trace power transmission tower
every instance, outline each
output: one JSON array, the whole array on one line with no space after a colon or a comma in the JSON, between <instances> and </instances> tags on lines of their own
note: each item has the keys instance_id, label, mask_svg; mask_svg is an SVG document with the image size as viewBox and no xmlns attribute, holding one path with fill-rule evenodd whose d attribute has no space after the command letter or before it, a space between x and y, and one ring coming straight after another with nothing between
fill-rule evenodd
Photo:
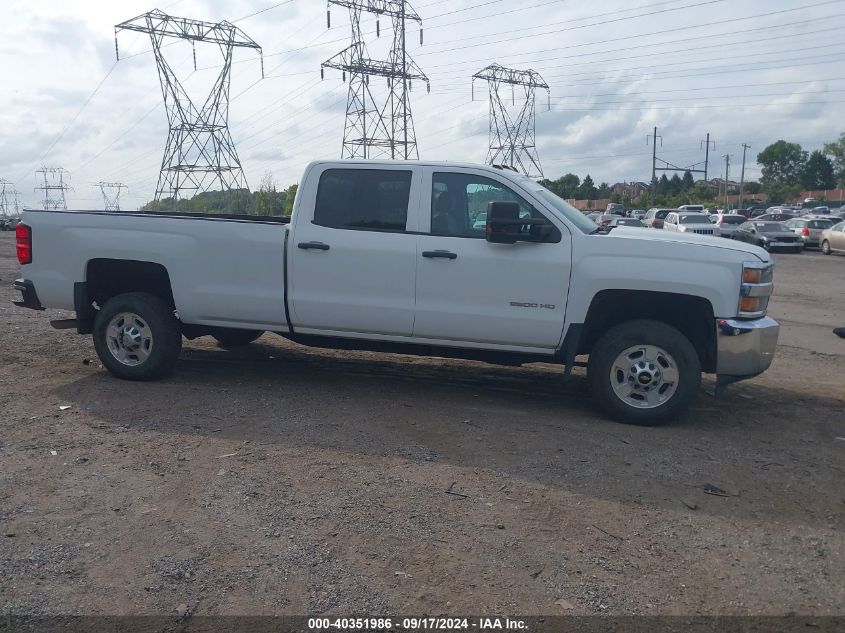
<instances>
[{"instance_id":1,"label":"power transmission tower","mask_svg":"<svg viewBox=\"0 0 845 633\"><path fill-rule=\"evenodd\" d=\"M215 23L170 16L157 9L117 25L115 29L115 49L119 60L117 36L120 31L125 30L149 34L156 61L169 124L169 130L155 195L156 201L171 197L178 208L178 200L216 188L226 191L249 190L228 126L229 95L234 47L250 48L259 51L263 79L263 53L261 47L238 28L226 21ZM196 70L196 43L217 44L222 55L223 64L219 74L202 106L197 108L164 56L165 39L188 40L194 48L194 69Z\"/></svg>"},{"instance_id":2,"label":"power transmission tower","mask_svg":"<svg viewBox=\"0 0 845 633\"><path fill-rule=\"evenodd\" d=\"M430 93L430 80L406 52L406 22L410 20L421 25L422 19L405 0L328 0L327 21L331 28L331 5L346 7L349 12L352 34L351 45L321 65L321 78L325 77L325 68L341 69L344 82L349 74L349 85L341 158L374 158L385 157L405 160L419 158L409 94L414 80L425 82ZM364 12L388 16L392 22L393 40L388 61L370 58L361 30L361 19ZM370 77L386 77L388 91L387 98L377 99L370 88ZM377 20L377 35L380 35L380 26ZM423 37L421 28L420 43Z\"/></svg>"},{"instance_id":3,"label":"power transmission tower","mask_svg":"<svg viewBox=\"0 0 845 633\"><path fill-rule=\"evenodd\" d=\"M744 186L745 165L746 161L746 151L751 147L747 144L743 143L742 145L743 149L743 154L741 176L739 197L738 208L743 208Z\"/></svg>"},{"instance_id":4,"label":"power transmission tower","mask_svg":"<svg viewBox=\"0 0 845 633\"><path fill-rule=\"evenodd\" d=\"M101 181L96 184L95 187L99 187L104 200L105 211L113 211L117 212L121 211L120 206L120 197L122 189L128 189L127 185L117 182L107 182Z\"/></svg>"},{"instance_id":5,"label":"power transmission tower","mask_svg":"<svg viewBox=\"0 0 845 633\"><path fill-rule=\"evenodd\" d=\"M11 199L16 193L13 188L13 183L12 183L0 177L0 217L5 218L9 218L17 214L16 203L11 202Z\"/></svg>"},{"instance_id":6,"label":"power transmission tower","mask_svg":"<svg viewBox=\"0 0 845 633\"><path fill-rule=\"evenodd\" d=\"M44 191L44 199L43 206L44 210L67 210L66 192L73 190L71 186L65 182L65 176L69 177L71 173L60 167L43 167L36 171L36 176L41 176L43 180L43 184L35 187L34 191Z\"/></svg>"},{"instance_id":7,"label":"power transmission tower","mask_svg":"<svg viewBox=\"0 0 845 633\"><path fill-rule=\"evenodd\" d=\"M488 82L490 109L489 136L489 147L486 163L492 165L502 164L517 169L527 176L542 178L543 173L536 147L536 89L546 90L550 108L550 88L535 70L524 71L506 68L494 63L472 76L472 91L474 100L474 84L476 79L484 80ZM513 117L509 111L500 91L502 85L511 85L511 105L516 106L516 89L520 87L520 98L525 101Z\"/></svg>"}]
</instances>

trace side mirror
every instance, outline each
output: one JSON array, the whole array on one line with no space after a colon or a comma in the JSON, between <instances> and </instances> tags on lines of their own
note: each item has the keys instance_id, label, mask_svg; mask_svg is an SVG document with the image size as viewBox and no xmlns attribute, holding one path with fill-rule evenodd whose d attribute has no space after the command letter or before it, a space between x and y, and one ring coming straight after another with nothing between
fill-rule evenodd
<instances>
[{"instance_id":1,"label":"side mirror","mask_svg":"<svg viewBox=\"0 0 845 633\"><path fill-rule=\"evenodd\" d=\"M524 221L519 219L519 205L514 202L495 201L488 203L486 226L486 238L488 242L512 244L518 241L520 229Z\"/></svg>"},{"instance_id":2,"label":"side mirror","mask_svg":"<svg viewBox=\"0 0 845 633\"><path fill-rule=\"evenodd\" d=\"M519 241L532 242L544 242L554 233L554 226L550 224L544 219L520 218L520 208L518 203L514 202L495 201L489 203L486 224L486 241L493 243L513 244Z\"/></svg>"}]
</instances>

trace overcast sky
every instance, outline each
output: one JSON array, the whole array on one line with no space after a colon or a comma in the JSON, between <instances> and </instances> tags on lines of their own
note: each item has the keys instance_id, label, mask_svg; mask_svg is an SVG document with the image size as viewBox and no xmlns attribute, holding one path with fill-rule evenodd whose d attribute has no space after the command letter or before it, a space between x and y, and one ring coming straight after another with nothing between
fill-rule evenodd
<instances>
[{"instance_id":1,"label":"overcast sky","mask_svg":"<svg viewBox=\"0 0 845 633\"><path fill-rule=\"evenodd\" d=\"M421 47L416 25L409 27L410 53L431 79L431 94L415 83L411 99L421 158L484 162L488 144L487 86L478 82L472 102L471 75L492 62L539 72L551 87L551 112L545 94L537 94L537 148L546 176L553 179L567 172L591 175L596 183L650 179L652 154L645 137L659 126L658 156L680 167L704 162L703 138L712 134L710 177L724 173L724 154L732 154L731 176L738 179L743 143L750 144L747 178L757 178L756 153L779 137L815 150L845 131L845 0L681 0L661 2L646 0L420 0L411 4L424 19L425 41ZM75 190L67 196L70 208L102 208L96 181L124 181L123 208L135 208L153 197L168 126L148 36L127 32L120 33L121 62L115 63L114 25L156 7L143 1L60 0L6 0L0 30L3 87L0 96L0 177L15 183L25 203L38 206L34 171L42 165L65 167ZM331 71L320 81L320 64L350 44L348 12L334 6L331 30L326 28L326 3L320 0L261 0L163 0L159 8L172 15L207 20L232 20L264 48L265 78L262 82L257 54L249 49L236 49L231 88L230 129L251 188L256 189L268 170L282 187L297 181L306 163L317 158L340 158L347 91L339 72ZM219 70L220 54L211 45L197 46L198 71L194 72L190 45L179 43L164 49L171 64L200 103ZM362 25L375 57L388 45L389 23L381 21L382 38L375 40L375 16L367 16Z\"/></svg>"}]
</instances>

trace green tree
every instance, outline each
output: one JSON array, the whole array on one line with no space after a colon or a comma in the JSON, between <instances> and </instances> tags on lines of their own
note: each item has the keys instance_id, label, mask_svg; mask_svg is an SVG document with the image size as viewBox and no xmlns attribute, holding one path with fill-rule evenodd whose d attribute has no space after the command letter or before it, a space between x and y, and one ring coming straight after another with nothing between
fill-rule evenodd
<instances>
[{"instance_id":1,"label":"green tree","mask_svg":"<svg viewBox=\"0 0 845 633\"><path fill-rule=\"evenodd\" d=\"M577 191L577 197L581 199L597 199L597 192L598 192L590 175L587 174Z\"/></svg>"},{"instance_id":2,"label":"green tree","mask_svg":"<svg viewBox=\"0 0 845 633\"><path fill-rule=\"evenodd\" d=\"M657 194L668 194L670 191L669 181L665 173L661 175L661 176L657 184Z\"/></svg>"},{"instance_id":3,"label":"green tree","mask_svg":"<svg viewBox=\"0 0 845 633\"><path fill-rule=\"evenodd\" d=\"M842 133L837 141L825 144L822 152L831 157L833 164L837 181L840 186L845 187L845 133Z\"/></svg>"},{"instance_id":4,"label":"green tree","mask_svg":"<svg viewBox=\"0 0 845 633\"><path fill-rule=\"evenodd\" d=\"M792 202L800 198L801 190L801 185L773 185L766 191L769 204L778 204L786 202Z\"/></svg>"},{"instance_id":5,"label":"green tree","mask_svg":"<svg viewBox=\"0 0 845 633\"><path fill-rule=\"evenodd\" d=\"M599 185L597 195L599 199L605 199L610 197L611 193L610 187L608 183L603 182Z\"/></svg>"},{"instance_id":6,"label":"green tree","mask_svg":"<svg viewBox=\"0 0 845 633\"><path fill-rule=\"evenodd\" d=\"M683 189L683 182L676 172L669 181L669 190L672 195L678 195Z\"/></svg>"},{"instance_id":7,"label":"green tree","mask_svg":"<svg viewBox=\"0 0 845 633\"><path fill-rule=\"evenodd\" d=\"M807 154L799 144L789 143L783 140L779 140L764 149L757 157L757 161L762 167L761 185L767 192L778 186L800 184L804 166L807 160Z\"/></svg>"},{"instance_id":8,"label":"green tree","mask_svg":"<svg viewBox=\"0 0 845 633\"><path fill-rule=\"evenodd\" d=\"M556 186L558 190L558 195L564 199L577 197L577 191L580 185L580 179L576 174L569 173L560 177L556 182Z\"/></svg>"},{"instance_id":9,"label":"green tree","mask_svg":"<svg viewBox=\"0 0 845 633\"><path fill-rule=\"evenodd\" d=\"M682 180L682 191L688 191L694 188L694 179L691 172L688 170L684 172Z\"/></svg>"},{"instance_id":10,"label":"green tree","mask_svg":"<svg viewBox=\"0 0 845 633\"><path fill-rule=\"evenodd\" d=\"M820 151L816 150L811 153L805 165L802 173L801 184L805 189L814 190L825 190L834 188L836 181L833 164L831 160Z\"/></svg>"},{"instance_id":11,"label":"green tree","mask_svg":"<svg viewBox=\"0 0 845 633\"><path fill-rule=\"evenodd\" d=\"M282 215L286 216L290 216L292 214L293 206L298 188L298 184L294 184L285 189L283 193L285 194L284 206L282 211Z\"/></svg>"}]
</instances>

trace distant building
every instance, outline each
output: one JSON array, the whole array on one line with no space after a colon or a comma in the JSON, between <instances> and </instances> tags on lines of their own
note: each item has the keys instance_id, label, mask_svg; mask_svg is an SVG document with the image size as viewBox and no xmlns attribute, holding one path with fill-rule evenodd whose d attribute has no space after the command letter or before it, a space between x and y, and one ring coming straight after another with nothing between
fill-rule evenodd
<instances>
[{"instance_id":1,"label":"distant building","mask_svg":"<svg viewBox=\"0 0 845 633\"><path fill-rule=\"evenodd\" d=\"M626 196L633 201L650 190L649 184L642 182L633 181L629 183L625 182L620 182L615 184L610 188L613 193L622 197Z\"/></svg>"},{"instance_id":2,"label":"distant building","mask_svg":"<svg viewBox=\"0 0 845 633\"><path fill-rule=\"evenodd\" d=\"M699 180L695 182L695 186L700 187L706 187L715 194L724 193L725 191L725 179L716 177L718 178L713 178L707 181L703 180ZM734 191L738 192L740 188L740 183L732 180L727 181L729 191Z\"/></svg>"}]
</instances>

